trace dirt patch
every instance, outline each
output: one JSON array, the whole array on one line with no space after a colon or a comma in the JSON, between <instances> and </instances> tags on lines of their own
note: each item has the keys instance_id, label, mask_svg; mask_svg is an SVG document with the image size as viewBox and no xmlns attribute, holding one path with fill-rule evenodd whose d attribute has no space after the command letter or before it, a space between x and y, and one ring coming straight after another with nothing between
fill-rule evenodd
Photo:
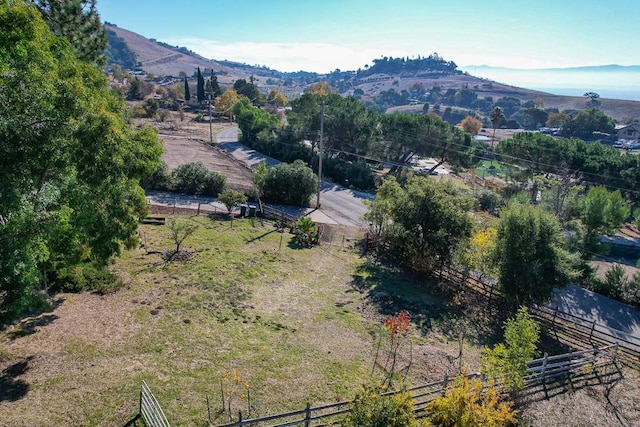
<instances>
[{"instance_id":1,"label":"dirt patch","mask_svg":"<svg viewBox=\"0 0 640 427\"><path fill-rule=\"evenodd\" d=\"M237 190L249 190L253 188L251 170L241 162L234 158L223 150L210 144L211 132L215 143L215 133L232 125L223 118L216 118L211 124L211 129L208 122L195 122L196 113L186 113L181 121L177 112L169 112L168 117L163 121L147 119L135 119L136 126L148 125L157 129L164 146L163 160L171 170L183 164L201 162L208 170L226 175L227 186ZM135 102L129 105L136 106Z\"/></svg>"}]
</instances>

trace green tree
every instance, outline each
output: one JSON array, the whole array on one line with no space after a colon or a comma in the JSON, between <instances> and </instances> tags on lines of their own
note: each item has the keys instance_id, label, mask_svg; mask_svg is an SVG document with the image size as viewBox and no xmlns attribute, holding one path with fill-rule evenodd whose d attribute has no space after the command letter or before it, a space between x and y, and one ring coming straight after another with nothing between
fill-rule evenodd
<instances>
[{"instance_id":1,"label":"green tree","mask_svg":"<svg viewBox=\"0 0 640 427\"><path fill-rule=\"evenodd\" d=\"M605 187L592 187L587 194L581 201L581 219L585 229L584 245L587 250L595 252L599 250L600 246L600 237L605 234L612 234L620 228L631 214L631 209L622 196L619 190L609 193Z\"/></svg>"},{"instance_id":2,"label":"green tree","mask_svg":"<svg viewBox=\"0 0 640 427\"><path fill-rule=\"evenodd\" d=\"M557 218L552 214L536 206L511 202L508 207L502 210L498 221L496 242L492 257L498 272L499 285L507 300L514 307L544 302L550 298L555 287L563 287L576 278L577 274L574 267L577 262L576 257L564 249L564 237Z\"/></svg>"},{"instance_id":3,"label":"green tree","mask_svg":"<svg viewBox=\"0 0 640 427\"><path fill-rule=\"evenodd\" d=\"M89 261L101 267L125 245L132 244L140 217L146 214L146 201L139 180L157 170L163 148L154 130L146 128L136 131L125 122L125 106L108 88L104 72L87 62L79 61L67 41L54 36L36 9L20 2L0 3L0 107L4 113L0 116L0 251L0 292L3 296L0 306L0 315L16 316L32 300L39 283L55 282L61 269Z\"/></svg>"},{"instance_id":4,"label":"green tree","mask_svg":"<svg viewBox=\"0 0 640 427\"><path fill-rule=\"evenodd\" d=\"M267 173L268 175L268 170L266 166L266 161L263 161L258 164L258 166L253 170L252 181L257 191L258 197L262 197L264 193L266 181Z\"/></svg>"},{"instance_id":5,"label":"green tree","mask_svg":"<svg viewBox=\"0 0 640 427\"><path fill-rule=\"evenodd\" d=\"M132 100L142 100L144 97L143 89L142 88L143 82L137 77L130 80L129 87L127 93L127 99Z\"/></svg>"},{"instance_id":6,"label":"green tree","mask_svg":"<svg viewBox=\"0 0 640 427\"><path fill-rule=\"evenodd\" d=\"M205 96L204 80L203 76L199 67L197 67L197 101L202 102L206 99Z\"/></svg>"},{"instance_id":7,"label":"green tree","mask_svg":"<svg viewBox=\"0 0 640 427\"><path fill-rule=\"evenodd\" d=\"M590 139L594 138L594 132L609 134L613 133L615 128L615 123L613 119L601 111L595 108L591 108L587 110L583 110L566 120L561 127L561 135L567 137L573 137L585 139Z\"/></svg>"},{"instance_id":8,"label":"green tree","mask_svg":"<svg viewBox=\"0 0 640 427\"><path fill-rule=\"evenodd\" d=\"M493 150L495 143L495 137L496 129L505 118L504 112L501 107L497 106L490 112L489 119L492 125L493 131L491 143L491 146Z\"/></svg>"},{"instance_id":9,"label":"green tree","mask_svg":"<svg viewBox=\"0 0 640 427\"><path fill-rule=\"evenodd\" d=\"M224 204L228 211L231 220L233 225L233 217L232 212L235 207L239 205L247 202L247 196L242 192L230 189L225 189L219 194L218 199L220 202Z\"/></svg>"},{"instance_id":10,"label":"green tree","mask_svg":"<svg viewBox=\"0 0 640 427\"><path fill-rule=\"evenodd\" d=\"M62 36L68 39L74 49L76 56L80 59L101 66L106 64L105 52L108 44L107 34L103 26L96 5L98 0L31 0L38 8L54 34Z\"/></svg>"},{"instance_id":11,"label":"green tree","mask_svg":"<svg viewBox=\"0 0 640 427\"><path fill-rule=\"evenodd\" d=\"M236 121L242 133L242 137L244 142L250 145L256 141L270 139L274 130L278 127L279 123L278 117L260 108L253 106L248 98L244 97L234 104L232 111L236 118Z\"/></svg>"},{"instance_id":12,"label":"green tree","mask_svg":"<svg viewBox=\"0 0 640 427\"><path fill-rule=\"evenodd\" d=\"M313 172L305 163L300 160L296 160L291 164L282 163L268 169L264 184L264 199L269 202L295 206L307 206L312 195L316 193L318 183L316 175Z\"/></svg>"},{"instance_id":13,"label":"green tree","mask_svg":"<svg viewBox=\"0 0 640 427\"><path fill-rule=\"evenodd\" d=\"M528 312L527 307L521 307L513 318L508 319L505 323L504 343L500 343L492 349L484 347L482 357L482 372L489 378L501 383L507 391L515 393L524 386L524 378L527 374L527 362L533 360L537 353L537 345L540 333L540 327Z\"/></svg>"},{"instance_id":14,"label":"green tree","mask_svg":"<svg viewBox=\"0 0 640 427\"><path fill-rule=\"evenodd\" d=\"M217 78L213 69L211 69L210 84L211 85L212 99L215 99L215 97L219 96L223 93L219 85Z\"/></svg>"},{"instance_id":15,"label":"green tree","mask_svg":"<svg viewBox=\"0 0 640 427\"><path fill-rule=\"evenodd\" d=\"M188 81L186 75L184 78L184 96L186 101L189 101L191 98L189 86Z\"/></svg>"},{"instance_id":16,"label":"green tree","mask_svg":"<svg viewBox=\"0 0 640 427\"><path fill-rule=\"evenodd\" d=\"M377 221L374 225L380 232L380 236L386 245L385 251L382 255L420 271L430 271L440 266L449 264L454 253L460 245L470 237L472 229L472 222L466 212L470 207L470 201L459 194L451 184L420 177L410 176L404 188L392 183L383 186L370 206L369 220Z\"/></svg>"}]
</instances>

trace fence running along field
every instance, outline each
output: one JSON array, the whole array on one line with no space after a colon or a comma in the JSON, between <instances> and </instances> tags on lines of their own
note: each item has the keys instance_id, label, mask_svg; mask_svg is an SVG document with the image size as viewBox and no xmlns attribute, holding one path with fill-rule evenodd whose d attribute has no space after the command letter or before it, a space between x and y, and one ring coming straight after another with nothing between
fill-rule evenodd
<instances>
[{"instance_id":1,"label":"fence running along field","mask_svg":"<svg viewBox=\"0 0 640 427\"><path fill-rule=\"evenodd\" d=\"M598 369L610 365L614 366L620 376L616 363L618 355L618 345L612 345L603 347L553 356L545 355L528 363L528 374L524 377L525 391L530 388L534 394L535 388L541 384L545 385L544 392L548 393L547 384L551 390L557 380L564 377L591 375L599 376ZM338 425L341 418L350 413L351 401L346 401L312 407L309 403L304 409L261 417L244 419L239 411L237 420L222 424L213 424L209 418L210 426L221 427L239 427L244 426L281 427L298 425L307 427L314 426ZM390 396L404 392L410 393L413 401L415 414L418 418L426 416L429 403L442 395L455 378L446 378L441 381L434 382L413 387L402 390L383 393L382 396ZM483 379L480 373L467 374L468 379Z\"/></svg>"},{"instance_id":2,"label":"fence running along field","mask_svg":"<svg viewBox=\"0 0 640 427\"><path fill-rule=\"evenodd\" d=\"M529 307L529 312L560 342L574 349L587 349L599 346L619 345L618 353L622 362L632 367L640 367L640 338L629 333L612 328L592 320L586 319L561 310L557 307L541 306ZM487 300L488 307L503 304L503 296L494 284L485 282L472 277L452 268L444 268L434 273L439 278L454 283Z\"/></svg>"}]
</instances>

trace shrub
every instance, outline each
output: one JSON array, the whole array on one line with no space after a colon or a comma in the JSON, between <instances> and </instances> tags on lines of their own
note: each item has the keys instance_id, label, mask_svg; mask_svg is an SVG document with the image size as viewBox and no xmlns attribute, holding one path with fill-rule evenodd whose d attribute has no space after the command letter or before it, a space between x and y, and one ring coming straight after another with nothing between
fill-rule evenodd
<instances>
[{"instance_id":1,"label":"shrub","mask_svg":"<svg viewBox=\"0 0 640 427\"><path fill-rule=\"evenodd\" d=\"M311 247L318 244L319 240L319 233L317 227L315 223L311 218L307 217L301 217L298 221L293 231L294 237L294 242L299 245L305 247Z\"/></svg>"},{"instance_id":2,"label":"shrub","mask_svg":"<svg viewBox=\"0 0 640 427\"><path fill-rule=\"evenodd\" d=\"M410 393L404 392L389 396L381 396L379 389L375 387L365 386L362 391L358 393L352 403L351 411L342 424L349 427L411 427L418 426L415 416L413 402Z\"/></svg>"},{"instance_id":3,"label":"shrub","mask_svg":"<svg viewBox=\"0 0 640 427\"><path fill-rule=\"evenodd\" d=\"M171 190L173 187L172 179L172 175L167 166L165 162L161 162L159 165L157 170L152 175L145 177L141 180L141 186L146 189L161 190Z\"/></svg>"},{"instance_id":4,"label":"shrub","mask_svg":"<svg viewBox=\"0 0 640 427\"><path fill-rule=\"evenodd\" d=\"M487 387L484 387L480 379L469 380L464 370L447 389L444 395L429 403L427 407L428 416L427 421L436 426L468 427L483 426L496 426L494 427L517 425L516 413L511 402L500 402L500 395L491 382Z\"/></svg>"},{"instance_id":5,"label":"shrub","mask_svg":"<svg viewBox=\"0 0 640 427\"><path fill-rule=\"evenodd\" d=\"M485 348L482 355L482 372L490 379L500 381L505 389L515 395L524 385L524 377L527 373L527 362L533 359L537 352L537 343L539 339L540 328L538 324L529 314L526 307L521 307L515 317L508 319L505 323L505 343L498 344L493 349Z\"/></svg>"},{"instance_id":6,"label":"shrub","mask_svg":"<svg viewBox=\"0 0 640 427\"><path fill-rule=\"evenodd\" d=\"M201 162L196 163L189 163L181 165L172 172L173 190L184 193L198 195L205 195L215 197L223 190L226 180L224 175L208 171Z\"/></svg>"},{"instance_id":7,"label":"shrub","mask_svg":"<svg viewBox=\"0 0 640 427\"><path fill-rule=\"evenodd\" d=\"M91 263L85 263L63 268L58 272L54 282L54 288L63 291L71 292L94 291L103 294L113 293L123 287L123 281L117 276L104 267Z\"/></svg>"}]
</instances>

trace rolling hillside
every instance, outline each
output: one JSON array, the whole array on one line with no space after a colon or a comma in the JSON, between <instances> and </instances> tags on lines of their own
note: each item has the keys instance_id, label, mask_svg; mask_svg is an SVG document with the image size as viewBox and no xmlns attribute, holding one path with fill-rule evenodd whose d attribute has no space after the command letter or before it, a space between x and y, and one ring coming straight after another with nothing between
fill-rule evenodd
<instances>
[{"instance_id":1,"label":"rolling hillside","mask_svg":"<svg viewBox=\"0 0 640 427\"><path fill-rule=\"evenodd\" d=\"M545 108L557 108L561 110L578 110L586 108L586 99L582 97L556 95L551 93L512 86L473 76L465 72L458 71L453 73L381 73L359 78L354 71L350 71L325 75L309 72L284 73L264 67L257 67L233 62L207 59L188 50L188 47L173 47L111 24L105 24L106 29L113 32L134 54L139 68L155 75L176 76L182 71L191 76L198 66L203 70L213 69L217 74L218 82L223 88L231 86L237 79L249 79L251 75L262 92L266 93L272 88L276 87L289 98L297 97L309 84L328 80L342 95L351 95L358 89L362 91L363 100L370 99L389 89L397 91L407 90L412 84L421 83L426 89L439 85L444 92L448 89L473 88L479 98L490 97L497 99L503 97L512 97L525 101L542 98ZM600 109L616 120L640 119L640 101L600 98ZM404 111L420 111L421 105L410 105L397 108Z\"/></svg>"}]
</instances>

